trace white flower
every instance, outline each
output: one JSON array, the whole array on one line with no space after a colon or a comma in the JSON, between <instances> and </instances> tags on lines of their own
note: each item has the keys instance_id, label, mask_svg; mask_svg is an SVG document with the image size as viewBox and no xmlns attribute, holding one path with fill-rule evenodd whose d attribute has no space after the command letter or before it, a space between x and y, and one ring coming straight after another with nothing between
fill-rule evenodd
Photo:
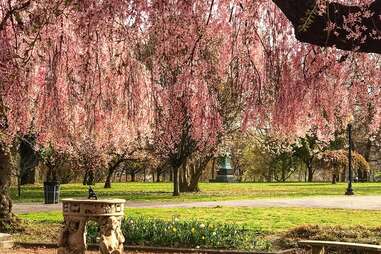
<instances>
[{"instance_id":1,"label":"white flower","mask_svg":"<svg viewBox=\"0 0 381 254\"><path fill-rule=\"evenodd\" d=\"M205 224L200 224L200 228L205 228Z\"/></svg>"}]
</instances>

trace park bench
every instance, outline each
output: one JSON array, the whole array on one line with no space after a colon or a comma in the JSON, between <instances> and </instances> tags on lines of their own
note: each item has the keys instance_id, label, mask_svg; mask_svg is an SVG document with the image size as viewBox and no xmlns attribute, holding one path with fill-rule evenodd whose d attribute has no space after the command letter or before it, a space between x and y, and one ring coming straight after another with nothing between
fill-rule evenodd
<instances>
[{"instance_id":1,"label":"park bench","mask_svg":"<svg viewBox=\"0 0 381 254\"><path fill-rule=\"evenodd\" d=\"M326 247L330 247L339 250L347 250L349 249L355 251L352 253L359 253L363 254L368 253L381 253L381 245L362 244L356 243L341 242L329 241L304 240L298 242L300 246L310 246L312 250L312 254L326 254L325 249Z\"/></svg>"}]
</instances>

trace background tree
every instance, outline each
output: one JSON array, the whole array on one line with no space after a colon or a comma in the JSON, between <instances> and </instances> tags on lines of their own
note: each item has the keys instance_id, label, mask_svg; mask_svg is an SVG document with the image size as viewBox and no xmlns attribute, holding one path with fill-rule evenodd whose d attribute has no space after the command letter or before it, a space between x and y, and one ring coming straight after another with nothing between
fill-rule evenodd
<instances>
[{"instance_id":1,"label":"background tree","mask_svg":"<svg viewBox=\"0 0 381 254\"><path fill-rule=\"evenodd\" d=\"M47 168L45 180L47 182L55 182L59 181L58 171L65 161L68 155L63 152L58 150L51 144L48 145L40 150L40 157L41 161L46 167Z\"/></svg>"},{"instance_id":2,"label":"background tree","mask_svg":"<svg viewBox=\"0 0 381 254\"><path fill-rule=\"evenodd\" d=\"M35 183L36 173L36 167L38 164L38 153L35 151L36 147L36 137L33 135L27 135L29 136L24 136L21 140L20 147L19 145L20 163L20 183L21 185L26 184L33 184Z\"/></svg>"},{"instance_id":3,"label":"background tree","mask_svg":"<svg viewBox=\"0 0 381 254\"><path fill-rule=\"evenodd\" d=\"M72 165L76 171L82 173L83 178L82 179L83 185L93 185L97 182L104 178L105 172L105 166L108 159L106 151L97 147L93 137L88 136L84 136L81 142L75 143L70 148L70 154L73 161Z\"/></svg>"},{"instance_id":4,"label":"background tree","mask_svg":"<svg viewBox=\"0 0 381 254\"><path fill-rule=\"evenodd\" d=\"M243 155L241 164L245 171L244 176L245 179L252 180L258 179L270 182L274 181L281 182L285 182L296 172L298 164L297 158L293 154L292 146L289 142L270 135L265 133L253 132L247 138L246 144L243 150Z\"/></svg>"},{"instance_id":5,"label":"background tree","mask_svg":"<svg viewBox=\"0 0 381 254\"><path fill-rule=\"evenodd\" d=\"M129 159L125 161L122 166L125 173L127 176L129 173L131 180L131 182L135 182L136 180L136 175L142 172L147 166L147 161L141 160L137 160Z\"/></svg>"},{"instance_id":6,"label":"background tree","mask_svg":"<svg viewBox=\"0 0 381 254\"><path fill-rule=\"evenodd\" d=\"M104 188L111 188L111 180L113 175L118 168L122 166L123 163L126 163L126 161L132 158L136 157L135 153L140 153L140 154L144 153L147 149L151 149L152 151L152 147L147 147L148 145L144 143L144 142L140 133L138 133L137 138L131 142L130 142L126 148L119 150L109 149L110 153L108 157L109 157L107 164L107 174L105 182ZM145 138L149 138L146 135Z\"/></svg>"},{"instance_id":7,"label":"background tree","mask_svg":"<svg viewBox=\"0 0 381 254\"><path fill-rule=\"evenodd\" d=\"M306 172L307 176L307 181L309 182L313 182L313 177L316 170L316 167L314 170L314 163L313 163L315 158L319 153L323 151L326 145L322 142L318 140L318 139L314 133L309 133L304 137L302 137L297 140L297 142L292 145L293 155L294 156L302 162L305 166L307 170Z\"/></svg>"},{"instance_id":8,"label":"background tree","mask_svg":"<svg viewBox=\"0 0 381 254\"><path fill-rule=\"evenodd\" d=\"M326 170L332 175L332 183L335 184L338 180L345 181L345 176L348 169L348 152L345 150L332 150L330 151L326 151L317 156L314 161L321 169ZM361 181L366 181L368 178L370 170L370 166L363 156L355 151L353 151L352 163L355 177L356 177Z\"/></svg>"}]
</instances>

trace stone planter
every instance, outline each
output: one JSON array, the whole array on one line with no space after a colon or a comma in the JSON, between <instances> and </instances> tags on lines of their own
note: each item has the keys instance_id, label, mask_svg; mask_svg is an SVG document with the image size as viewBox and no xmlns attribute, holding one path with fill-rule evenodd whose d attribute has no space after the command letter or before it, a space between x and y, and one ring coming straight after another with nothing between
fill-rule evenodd
<instances>
[{"instance_id":1,"label":"stone planter","mask_svg":"<svg viewBox=\"0 0 381 254\"><path fill-rule=\"evenodd\" d=\"M100 228L100 240L99 249L102 254L119 254L123 253L123 244L125 240L121 230L121 222L124 216L124 206L125 200L121 199L98 200L80 199L63 199L62 201L63 205L64 227L59 240L58 254L84 254L87 248L86 239L86 225L88 221L94 221L98 223Z\"/></svg>"}]
</instances>

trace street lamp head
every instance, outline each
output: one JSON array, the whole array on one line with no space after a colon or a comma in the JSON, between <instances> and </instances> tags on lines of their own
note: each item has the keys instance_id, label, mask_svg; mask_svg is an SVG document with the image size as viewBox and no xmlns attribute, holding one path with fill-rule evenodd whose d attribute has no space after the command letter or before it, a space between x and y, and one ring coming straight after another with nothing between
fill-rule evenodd
<instances>
[{"instance_id":1,"label":"street lamp head","mask_svg":"<svg viewBox=\"0 0 381 254\"><path fill-rule=\"evenodd\" d=\"M348 115L346 121L347 119L347 124L352 124L354 120L354 118L353 114L350 114Z\"/></svg>"}]
</instances>

